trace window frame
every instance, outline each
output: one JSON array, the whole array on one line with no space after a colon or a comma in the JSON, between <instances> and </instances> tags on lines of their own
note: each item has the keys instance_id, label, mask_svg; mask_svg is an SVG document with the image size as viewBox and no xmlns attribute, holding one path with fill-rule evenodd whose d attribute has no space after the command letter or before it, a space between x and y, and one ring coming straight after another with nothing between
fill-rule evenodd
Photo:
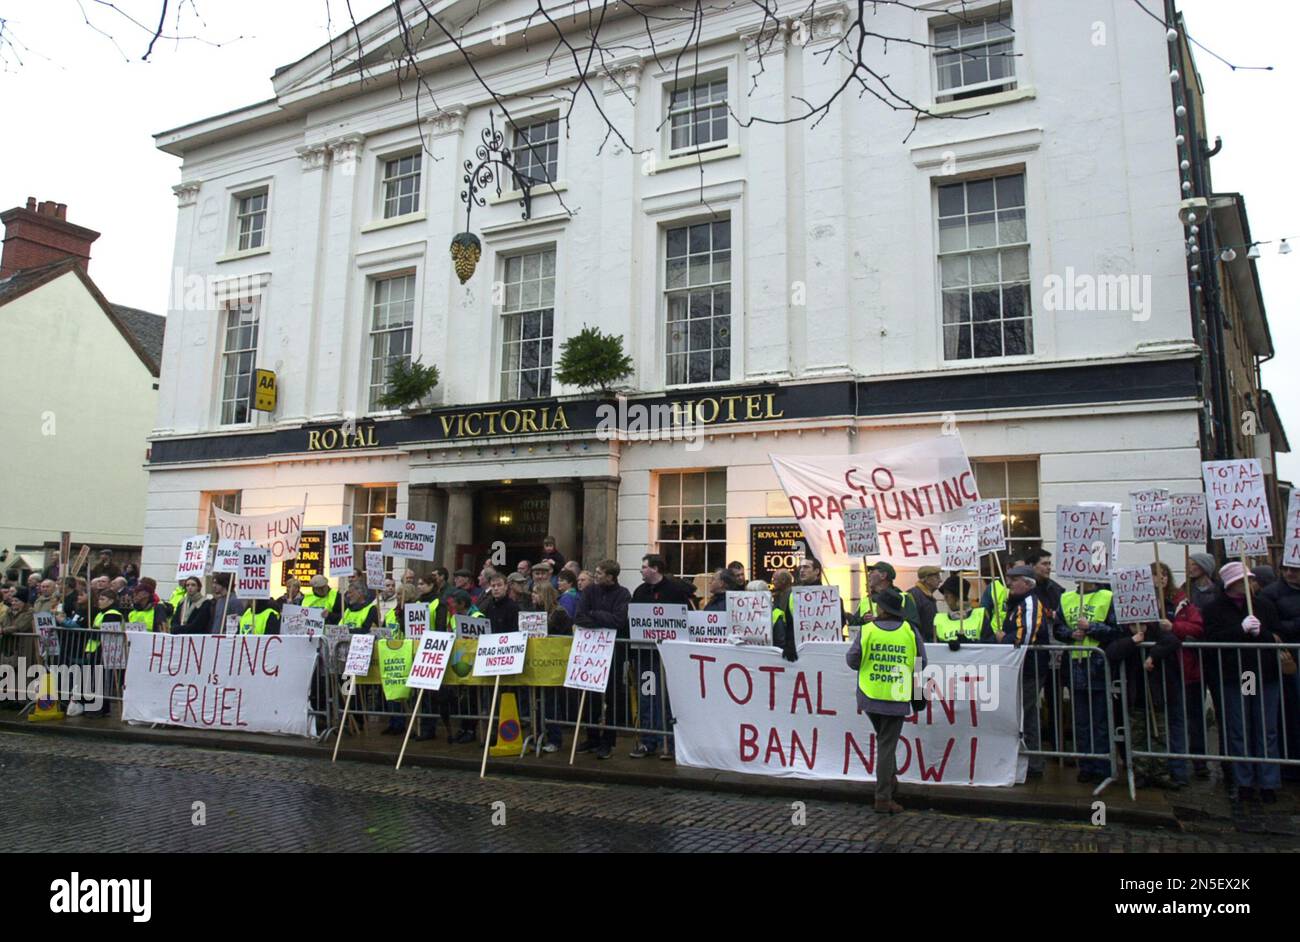
<instances>
[{"instance_id":1,"label":"window frame","mask_svg":"<svg viewBox=\"0 0 1300 942\"><path fill-rule=\"evenodd\" d=\"M926 32L932 100L937 104L946 104L1013 91L1021 87L1025 80L1017 66L1023 57L1018 51L1019 24L1017 18L1019 4L1000 1L980 7L975 7L956 14L949 13L930 19L926 24ZM940 87L940 57L968 49L983 48L1006 42L1011 44L1008 76L944 89ZM953 26L971 26L977 24L984 26L984 39L979 42L961 45L959 36L957 44L937 47L937 31ZM988 36L988 23L1003 19L1007 21L1008 36L990 40ZM966 56L958 64L963 65L975 56ZM986 63L991 59L985 54L983 58Z\"/></svg>"},{"instance_id":2,"label":"window frame","mask_svg":"<svg viewBox=\"0 0 1300 942\"><path fill-rule=\"evenodd\" d=\"M939 361L941 367L949 368L994 363L1002 364L1029 360L1042 354L1042 339L1038 334L1039 326L1034 305L1034 235L1030 220L1031 205L1030 174L1026 165L993 168L955 177L935 177L930 180L932 230ZM951 358L947 356L946 333L948 326L945 311L944 259L960 257L970 258L979 253L992 253L998 256L999 278L997 284L1000 300L1003 286L1021 284L1002 280L1001 254L1006 250L1021 250L1025 252L1026 279L1023 283L1026 317L1008 319L1000 308L998 318L985 321L976 321L972 296L967 318L957 324L970 328L971 356ZM969 185L989 180L994 186L993 223L996 232L998 224L997 180L1020 176L1023 199L1019 209L1024 215L1024 240L1020 242L996 243L987 246L946 251L942 249L942 219L957 218L940 216L940 189L960 184L963 188L963 217L968 232L970 217L984 212L971 213L967 196ZM1026 351L1017 353L1005 353L1005 334L1001 334L1002 352L996 356L979 357L975 355L974 327L980 323L1004 324L1022 320L1028 328ZM973 282L969 277L965 286L969 295L973 289Z\"/></svg>"},{"instance_id":3,"label":"window frame","mask_svg":"<svg viewBox=\"0 0 1300 942\"><path fill-rule=\"evenodd\" d=\"M255 251L266 247L268 240L269 206L269 189L263 188L236 197L236 214L235 251L240 252ZM243 245L245 233L243 223L246 218L251 220L261 215L261 226L255 229L250 226L247 235L251 238L255 233L260 237L257 244ZM244 212L244 203L262 196L263 202L260 209Z\"/></svg>"},{"instance_id":4,"label":"window frame","mask_svg":"<svg viewBox=\"0 0 1300 942\"><path fill-rule=\"evenodd\" d=\"M499 357L496 372L498 379L497 387L502 401L523 401L527 399L545 399L553 397L558 383L554 376L557 340L560 257L557 243L551 242L528 247L515 249L498 254L498 270L501 287L501 301L495 305L499 338L497 346ZM544 337L544 317L538 340L549 340L549 364L534 368L539 373L548 372L546 393L539 390L535 396L525 398L519 388L519 380L525 371L522 366L508 371L507 346L512 343L509 333L510 319L537 312L544 312L549 309L541 305L541 286L546 279L540 273L545 269L539 260L539 306L531 308L521 307L517 310L508 310L509 290L510 285L506 278L507 267L512 260L537 255L543 258L549 252L552 256L552 298L550 306L551 331L548 337ZM524 344L521 327L520 348ZM508 376L516 377L512 384Z\"/></svg>"},{"instance_id":5,"label":"window frame","mask_svg":"<svg viewBox=\"0 0 1300 942\"><path fill-rule=\"evenodd\" d=\"M728 212L723 219L708 217L661 223L658 243L657 264L659 287L658 323L662 325L662 354L661 363L666 387L676 389L698 388L702 386L729 384L736 381L735 351L736 347L735 326L735 229L733 216ZM685 352L686 362L686 380L673 382L670 357L681 355L672 351L670 341L671 330L669 316L673 296L686 295L687 315L684 321L687 325L694 319L689 316L690 296L694 289L705 288L715 293L720 282L709 281L706 285L693 286L689 284L690 232L693 227L704 225L712 227L723 222L728 226L728 247L723 250L713 248L713 232L710 230L710 269L718 263L712 256L719 251L727 252L728 275L727 288L728 298L727 329L728 376L722 379L714 378L715 366L711 356L723 347L713 345L712 339L714 331L712 321L717 318L717 314L710 313L710 379L698 382L690 382L690 357L693 351L690 347L688 326ZM685 229L687 242L687 254L681 257L687 260L687 285L683 288L669 288L668 281L670 233Z\"/></svg>"},{"instance_id":6,"label":"window frame","mask_svg":"<svg viewBox=\"0 0 1300 942\"><path fill-rule=\"evenodd\" d=\"M970 461L977 486L980 478L979 468L1001 468L1003 496L990 495L980 491L981 500L998 499L1004 518L1004 531L1006 535L1007 549L998 553L1003 573L1008 568L1011 560L1017 558L1014 544L1021 545L1026 553L1035 548L1045 548L1048 542L1043 533L1044 512L1041 456L972 457ZM1013 537L1011 531L1013 503L1024 504L1032 500L1036 508L1038 523L1038 535L1031 537ZM1035 497L1011 495L1011 477L1009 469L1010 464L1032 465L1034 470ZM994 568L990 553L981 558L981 569L990 579L999 576ZM1054 559L1057 554L1053 548ZM1056 536L1053 530L1052 539Z\"/></svg>"},{"instance_id":7,"label":"window frame","mask_svg":"<svg viewBox=\"0 0 1300 942\"><path fill-rule=\"evenodd\" d=\"M359 526L359 520L366 519L371 521L378 520L381 533L384 519L401 517L399 510L400 488L396 482L353 484L348 486L349 496L348 514L347 519L352 526L355 567L365 569L365 552L369 549L378 550L382 549L382 541L373 541L369 539L371 528ZM373 496L380 491L391 491L391 506L381 514L375 514ZM385 556L383 560L385 577L394 577L394 567L395 557ZM366 501L366 509L362 512L358 500L364 493ZM363 535L367 536L366 541L358 538Z\"/></svg>"},{"instance_id":8,"label":"window frame","mask_svg":"<svg viewBox=\"0 0 1300 942\"><path fill-rule=\"evenodd\" d=\"M725 149L737 143L731 101L736 88L736 83L734 63L730 60L715 67L704 67L690 76L679 76L675 81L670 78L661 84L661 115L664 152L669 160L678 157ZM725 113L726 136L719 140L712 140L702 145L696 142L680 147L674 147L672 143L672 98L675 93L684 89L694 89L703 83L711 84L720 80L725 83L726 93L722 103ZM703 108L716 108L718 103L711 103L704 106L692 105L688 112L693 115ZM692 135L696 124L691 121Z\"/></svg>"},{"instance_id":9,"label":"window frame","mask_svg":"<svg viewBox=\"0 0 1300 942\"><path fill-rule=\"evenodd\" d=\"M540 124L555 123L555 171L545 180L529 178L533 189L543 192L556 185L561 181L562 153L562 143L565 137L563 129L564 120L558 111L552 109L532 114L515 114L516 123L509 126L509 145L513 164L523 177L516 153L521 152L534 159L527 147L519 148L514 142L517 135ZM503 182L503 194L508 190L515 193L515 183L513 179Z\"/></svg>"},{"instance_id":10,"label":"window frame","mask_svg":"<svg viewBox=\"0 0 1300 942\"><path fill-rule=\"evenodd\" d=\"M718 545L718 569L727 566L728 500L728 469L724 467L707 468L666 468L653 471L653 506L651 523L654 551L665 557L669 564L670 574L684 580L690 580L703 573L677 571L684 568L686 544L704 545L705 574L711 573L714 568L709 566L709 544ZM681 512L684 507L704 507L704 538L690 541L681 536L683 523L679 523L678 538L663 537L660 523L665 506L676 507L679 519L684 516ZM691 475L700 475L704 477L703 504L683 504L684 478ZM665 481L667 477L677 477L679 481L676 504L664 505ZM720 475L721 481L722 499L720 503L710 501L708 475ZM709 523L709 507L722 506L721 523ZM710 538L710 527L720 527L722 532L721 538ZM678 546L676 558L680 563L673 567L674 553L667 546Z\"/></svg>"},{"instance_id":11,"label":"window frame","mask_svg":"<svg viewBox=\"0 0 1300 942\"><path fill-rule=\"evenodd\" d=\"M217 263L270 253L272 243L272 215L271 208L274 203L274 178L267 178L244 181L226 188L227 195L228 215L226 226L225 253L217 258ZM260 194L266 197L263 211L264 221L261 244L256 247L240 249L240 210L242 201Z\"/></svg>"},{"instance_id":12,"label":"window frame","mask_svg":"<svg viewBox=\"0 0 1300 942\"><path fill-rule=\"evenodd\" d=\"M263 296L259 294L237 294L220 299L219 303L222 316L218 320L217 331L220 344L216 381L217 385L217 394L215 398L216 418L215 426L222 429L244 428L257 424L257 411L252 406L255 394L255 379L259 354L263 335ZM227 345L230 330L229 317L235 306L250 305L255 313L254 326L255 337L252 347L241 347L236 352L240 355L251 353L252 359L249 374L249 384L247 400L247 418L242 421L225 421L225 406L227 401L234 403L239 399L226 400L225 387L227 374L226 365L231 353Z\"/></svg>"},{"instance_id":13,"label":"window frame","mask_svg":"<svg viewBox=\"0 0 1300 942\"><path fill-rule=\"evenodd\" d=\"M418 358L416 346L420 296L422 288L419 272L415 266L407 266L366 275L365 338L362 354L365 366L363 391L364 415L379 415L400 412L400 409L387 409L374 403L374 391L377 385L374 380L375 342L377 334L392 334L406 329L410 334L409 349L407 353L408 364ZM375 317L376 293L381 282L389 282L411 278L411 320L409 326L379 330L375 329ZM382 386L387 387L386 378Z\"/></svg>"},{"instance_id":14,"label":"window frame","mask_svg":"<svg viewBox=\"0 0 1300 942\"><path fill-rule=\"evenodd\" d=\"M413 146L409 145L397 147L376 155L376 204L374 216L376 223L391 224L404 220L412 220L420 218L425 211L427 201L423 192L427 181L427 163L423 145L419 143ZM389 164L413 156L419 158L420 167L416 175L417 181L413 193L415 205L409 212L387 215L388 194L387 190L390 179L387 175ZM391 179L403 179L400 175ZM400 194L397 198L400 207Z\"/></svg>"}]
</instances>

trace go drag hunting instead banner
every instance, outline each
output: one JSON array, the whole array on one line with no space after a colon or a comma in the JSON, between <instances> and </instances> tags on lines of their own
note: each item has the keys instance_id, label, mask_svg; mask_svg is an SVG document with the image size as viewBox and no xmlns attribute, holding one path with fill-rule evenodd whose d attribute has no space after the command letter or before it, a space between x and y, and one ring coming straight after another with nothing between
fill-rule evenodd
<instances>
[{"instance_id":1,"label":"go drag hunting instead banner","mask_svg":"<svg viewBox=\"0 0 1300 942\"><path fill-rule=\"evenodd\" d=\"M845 665L845 643L811 645L801 648L798 663L785 662L778 651L750 646L717 647L665 641L660 645L675 721L676 754L678 765L807 779L875 780L876 736L867 716L856 711L856 673ZM999 787L1015 783L1019 743L1019 676L1025 649L1004 645L968 646L954 653L944 645L927 645L927 707L906 721L897 754L900 781Z\"/></svg>"},{"instance_id":2,"label":"go drag hunting instead banner","mask_svg":"<svg viewBox=\"0 0 1300 942\"><path fill-rule=\"evenodd\" d=\"M855 559L849 554L842 513L848 507L870 507L875 510L880 544L877 558L908 569L940 564L940 528L943 523L967 519L968 506L979 499L975 479L958 435L946 435L891 449L879 449L860 454L810 457L769 457L803 531L810 550L824 566L849 566Z\"/></svg>"},{"instance_id":3,"label":"go drag hunting instead banner","mask_svg":"<svg viewBox=\"0 0 1300 942\"><path fill-rule=\"evenodd\" d=\"M130 632L122 719L202 729L311 735L308 698L310 683L317 656L316 642L303 636L257 635L172 635L155 632Z\"/></svg>"}]
</instances>

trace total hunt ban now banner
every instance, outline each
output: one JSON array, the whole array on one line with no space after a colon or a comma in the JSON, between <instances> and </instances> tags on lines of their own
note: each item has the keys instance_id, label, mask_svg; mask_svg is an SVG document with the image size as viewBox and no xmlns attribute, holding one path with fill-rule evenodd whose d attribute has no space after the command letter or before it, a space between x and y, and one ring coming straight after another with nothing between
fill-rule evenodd
<instances>
[{"instance_id":1,"label":"total hunt ban now banner","mask_svg":"<svg viewBox=\"0 0 1300 942\"><path fill-rule=\"evenodd\" d=\"M1211 535L1218 540L1227 537L1261 534L1270 535L1272 530L1262 469L1258 459L1236 459L1220 461L1202 462L1202 469L1208 508Z\"/></svg>"},{"instance_id":2,"label":"total hunt ban now banner","mask_svg":"<svg viewBox=\"0 0 1300 942\"><path fill-rule=\"evenodd\" d=\"M172 635L155 632L131 632L124 694L122 719L202 729L311 735L308 698L311 678L317 659L317 642L302 636L258 635Z\"/></svg>"},{"instance_id":3,"label":"total hunt ban now banner","mask_svg":"<svg viewBox=\"0 0 1300 942\"><path fill-rule=\"evenodd\" d=\"M979 500L975 479L958 435L945 435L890 449L870 450L861 454L808 457L770 455L775 471L805 535L810 551L827 567L847 567L856 559L850 554L841 511L849 507L872 507L876 513L880 560L911 569L924 565L940 565L940 528L943 523L968 519L969 504Z\"/></svg>"},{"instance_id":4,"label":"total hunt ban now banner","mask_svg":"<svg viewBox=\"0 0 1300 942\"><path fill-rule=\"evenodd\" d=\"M238 541L251 542L270 550L271 562L278 562L296 558L305 515L305 505L294 509L261 515L246 515L232 514L216 507L212 508L215 515L218 541Z\"/></svg>"},{"instance_id":5,"label":"total hunt ban now banner","mask_svg":"<svg viewBox=\"0 0 1300 942\"><path fill-rule=\"evenodd\" d=\"M868 716L858 713L856 703L857 675L845 664L846 643L809 645L801 649L798 663L785 662L778 651L747 646L720 647L666 641L660 645L675 722L676 753L678 765L806 779L875 780L876 738ZM927 706L905 722L897 753L899 778L905 782L991 786L1011 785L1016 782L1021 710L1019 706L1020 670L1025 649L1006 645L971 645L953 653L944 645L927 645Z\"/></svg>"}]
</instances>

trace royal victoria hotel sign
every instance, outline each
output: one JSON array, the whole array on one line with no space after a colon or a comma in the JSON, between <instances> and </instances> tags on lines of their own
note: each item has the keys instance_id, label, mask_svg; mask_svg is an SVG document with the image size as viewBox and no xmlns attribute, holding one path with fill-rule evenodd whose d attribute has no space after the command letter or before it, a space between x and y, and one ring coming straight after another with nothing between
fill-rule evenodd
<instances>
[{"instance_id":1,"label":"royal victoria hotel sign","mask_svg":"<svg viewBox=\"0 0 1300 942\"><path fill-rule=\"evenodd\" d=\"M688 394L632 399L549 399L446 408L408 417L313 425L215 437L163 439L153 442L152 463L240 458L295 453L344 452L438 442L480 442L492 439L582 433L670 438L713 427L792 419L854 414L853 385L848 382L790 387L765 386L711 391L709 395Z\"/></svg>"}]
</instances>

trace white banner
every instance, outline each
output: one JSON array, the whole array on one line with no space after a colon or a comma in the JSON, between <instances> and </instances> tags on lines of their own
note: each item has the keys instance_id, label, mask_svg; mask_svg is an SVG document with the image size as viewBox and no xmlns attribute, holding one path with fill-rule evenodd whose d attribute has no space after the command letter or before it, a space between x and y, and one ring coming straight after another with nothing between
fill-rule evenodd
<instances>
[{"instance_id":1,"label":"white banner","mask_svg":"<svg viewBox=\"0 0 1300 942\"><path fill-rule=\"evenodd\" d=\"M844 507L841 512L845 532L846 554L851 557L879 556L879 541L878 522L875 509L870 507Z\"/></svg>"},{"instance_id":2,"label":"white banner","mask_svg":"<svg viewBox=\"0 0 1300 942\"><path fill-rule=\"evenodd\" d=\"M940 534L941 556L940 568L951 572L974 571L979 569L978 539L977 528L973 521L956 521L942 524Z\"/></svg>"},{"instance_id":3,"label":"white banner","mask_svg":"<svg viewBox=\"0 0 1300 942\"><path fill-rule=\"evenodd\" d=\"M522 631L503 634L487 634L479 637L473 668L473 677L514 675L523 672L527 646L527 637Z\"/></svg>"},{"instance_id":4,"label":"white banner","mask_svg":"<svg viewBox=\"0 0 1300 942\"><path fill-rule=\"evenodd\" d=\"M1153 576L1149 566L1116 567L1110 574L1110 580L1117 622L1123 624L1158 621L1160 616Z\"/></svg>"},{"instance_id":5,"label":"white banner","mask_svg":"<svg viewBox=\"0 0 1300 942\"><path fill-rule=\"evenodd\" d=\"M970 518L977 530L977 553L981 555L1006 549L1006 536L1002 517L1001 502L997 498L970 503Z\"/></svg>"},{"instance_id":6,"label":"white banner","mask_svg":"<svg viewBox=\"0 0 1300 942\"><path fill-rule=\"evenodd\" d=\"M1206 496L1202 493L1181 493L1171 495L1171 526L1172 538L1170 542L1180 545L1204 546L1208 539Z\"/></svg>"},{"instance_id":7,"label":"white banner","mask_svg":"<svg viewBox=\"0 0 1300 942\"><path fill-rule=\"evenodd\" d=\"M403 519L389 518L384 520L381 554L385 556L414 559L433 560L435 556L437 525L431 522Z\"/></svg>"},{"instance_id":8,"label":"white banner","mask_svg":"<svg viewBox=\"0 0 1300 942\"><path fill-rule=\"evenodd\" d=\"M841 514L845 507L871 507L876 511L880 544L879 559L910 569L940 563L939 526L944 522L966 519L968 504L979 499L975 479L958 435L945 435L890 449L881 449L862 454L809 457L770 457L812 552L824 566L848 567L851 561Z\"/></svg>"},{"instance_id":9,"label":"white banner","mask_svg":"<svg viewBox=\"0 0 1300 942\"><path fill-rule=\"evenodd\" d=\"M631 642L654 643L665 640L687 640L687 607L683 604L653 603L635 603L627 606Z\"/></svg>"},{"instance_id":10,"label":"white banner","mask_svg":"<svg viewBox=\"0 0 1300 942\"><path fill-rule=\"evenodd\" d=\"M270 550L264 547L254 547L239 550L240 564L236 577L235 594L239 599L247 600L258 599L269 600L271 596L270 586L271 580Z\"/></svg>"},{"instance_id":11,"label":"white banner","mask_svg":"<svg viewBox=\"0 0 1300 942\"><path fill-rule=\"evenodd\" d=\"M352 529L350 525L327 527L326 534L328 569L327 575L331 577L352 575L354 571L353 544Z\"/></svg>"},{"instance_id":12,"label":"white banner","mask_svg":"<svg viewBox=\"0 0 1300 942\"><path fill-rule=\"evenodd\" d=\"M1072 579L1104 576L1117 561L1115 549L1118 541L1119 518L1112 505L1079 504L1074 505L1058 505L1056 510L1057 538L1056 568L1059 574Z\"/></svg>"},{"instance_id":13,"label":"white banner","mask_svg":"<svg viewBox=\"0 0 1300 942\"><path fill-rule=\"evenodd\" d=\"M797 664L786 663L776 651L750 647L666 643L660 646L674 715L676 753L678 765L796 778L875 781L875 734L867 716L858 713L856 705L857 676L845 663L846 643L811 645L802 650ZM906 721L897 751L899 780L947 785L1005 786L1016 783L1020 723L1019 676L1025 648L1008 645L967 645L953 653L944 645L926 645L929 662L924 681L929 693L926 708Z\"/></svg>"},{"instance_id":14,"label":"white banner","mask_svg":"<svg viewBox=\"0 0 1300 942\"><path fill-rule=\"evenodd\" d=\"M1165 489L1149 489L1129 494L1132 501L1134 542L1155 542L1172 539L1172 504L1169 491Z\"/></svg>"},{"instance_id":15,"label":"white banner","mask_svg":"<svg viewBox=\"0 0 1300 942\"><path fill-rule=\"evenodd\" d=\"M1211 535L1218 539L1234 535L1271 534L1272 528L1265 490L1265 479L1258 459L1235 459L1202 463Z\"/></svg>"},{"instance_id":16,"label":"white banner","mask_svg":"<svg viewBox=\"0 0 1300 942\"><path fill-rule=\"evenodd\" d=\"M1283 557L1280 565L1287 567L1300 567L1300 491L1293 490L1290 494L1285 523Z\"/></svg>"},{"instance_id":17,"label":"white banner","mask_svg":"<svg viewBox=\"0 0 1300 942\"><path fill-rule=\"evenodd\" d=\"M228 513L216 507L212 507L216 520L218 541L234 541L249 542L270 549L272 563L296 558L305 516L305 504L299 508L262 515L241 515Z\"/></svg>"},{"instance_id":18,"label":"white banner","mask_svg":"<svg viewBox=\"0 0 1300 942\"><path fill-rule=\"evenodd\" d=\"M838 587L833 585L793 587L791 593L796 648L808 643L839 642L843 641L841 621L842 612Z\"/></svg>"},{"instance_id":19,"label":"white banner","mask_svg":"<svg viewBox=\"0 0 1300 942\"><path fill-rule=\"evenodd\" d=\"M727 644L730 632L728 617L726 611L687 611L687 629L688 639L693 642Z\"/></svg>"},{"instance_id":20,"label":"white banner","mask_svg":"<svg viewBox=\"0 0 1300 942\"><path fill-rule=\"evenodd\" d=\"M190 577L204 578L207 558L209 539L208 535L198 535L185 540L178 556L175 580L179 583Z\"/></svg>"},{"instance_id":21,"label":"white banner","mask_svg":"<svg viewBox=\"0 0 1300 942\"><path fill-rule=\"evenodd\" d=\"M214 635L173 635L155 632L131 632L122 719L203 729L312 735L308 699L311 678L316 661L316 642L301 637L251 634L229 637Z\"/></svg>"},{"instance_id":22,"label":"white banner","mask_svg":"<svg viewBox=\"0 0 1300 942\"><path fill-rule=\"evenodd\" d=\"M770 593L761 591L726 591L726 599L729 633L729 638L738 638L743 643L765 645L772 645L772 599Z\"/></svg>"},{"instance_id":23,"label":"white banner","mask_svg":"<svg viewBox=\"0 0 1300 942\"><path fill-rule=\"evenodd\" d=\"M569 688L603 693L607 688L616 639L615 629L603 628L585 628L575 627L567 665L564 686Z\"/></svg>"},{"instance_id":24,"label":"white banner","mask_svg":"<svg viewBox=\"0 0 1300 942\"><path fill-rule=\"evenodd\" d=\"M414 654L411 670L407 679L407 686L435 691L439 689L443 682L456 636L451 632L428 631L422 636L418 647Z\"/></svg>"}]
</instances>

